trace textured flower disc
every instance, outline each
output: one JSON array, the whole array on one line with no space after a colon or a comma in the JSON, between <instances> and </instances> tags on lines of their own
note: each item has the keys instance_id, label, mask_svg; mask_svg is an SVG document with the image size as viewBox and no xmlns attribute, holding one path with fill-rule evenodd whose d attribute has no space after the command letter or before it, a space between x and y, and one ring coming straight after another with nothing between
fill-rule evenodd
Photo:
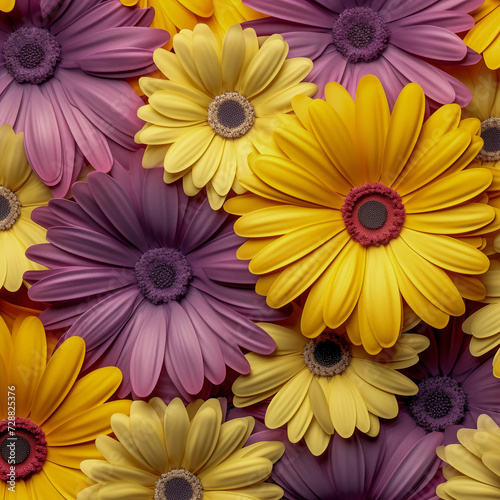
<instances>
[{"instance_id":1,"label":"textured flower disc","mask_svg":"<svg viewBox=\"0 0 500 500\"><path fill-rule=\"evenodd\" d=\"M464 42L471 48L477 52L482 53L486 64L491 70L500 69L500 6L496 0L485 0L483 4L471 13L475 20L475 24L465 37Z\"/></svg>"},{"instance_id":2,"label":"textured flower disc","mask_svg":"<svg viewBox=\"0 0 500 500\"><path fill-rule=\"evenodd\" d=\"M252 445L244 446L254 427L254 421L252 417L238 418L224 422L220 403L218 399L198 400L186 407L177 397L167 405L157 397L148 402L136 401L132 404L130 415L114 414L110 423L117 439L101 436L95 442L105 460L84 460L80 466L86 475L97 483L78 494L77 500L88 500L96 498L117 498L159 500L216 500L240 496L252 500L277 500L282 497L283 491L279 486L264 482L271 473L273 465L285 451L283 443L276 441L260 441L255 439Z\"/></svg>"},{"instance_id":3,"label":"textured flower disc","mask_svg":"<svg viewBox=\"0 0 500 500\"><path fill-rule=\"evenodd\" d=\"M36 207L46 205L52 197L49 189L45 186L31 169L26 158L24 146L24 134L20 133L16 135L10 125L3 125L0 129L0 275L0 287L4 287L11 292L17 291L22 285L24 272L31 269L41 269L42 267L30 261L25 255L27 248L32 245L46 242L46 230L31 220L31 213Z\"/></svg>"},{"instance_id":4,"label":"textured flower disc","mask_svg":"<svg viewBox=\"0 0 500 500\"><path fill-rule=\"evenodd\" d=\"M477 429L463 428L458 430L457 437L460 443L437 447L437 455L448 464L442 469L447 482L438 485L436 492L439 497L446 500L474 500L478 498L493 499L500 497L500 451L498 445L500 441L500 428L488 415L482 414L477 418Z\"/></svg>"},{"instance_id":5,"label":"textured flower disc","mask_svg":"<svg viewBox=\"0 0 500 500\"><path fill-rule=\"evenodd\" d=\"M345 89L335 82L326 87L326 101L298 96L292 102L298 118L275 131L269 153L250 156L249 163L253 174L240 181L251 193L230 199L225 206L226 211L241 216L235 224L235 232L250 239L239 248L238 258L250 259L249 270L261 276L256 287L271 307L281 307L308 291L301 323L303 333L309 337L316 337L325 327L336 328L345 323L350 340L373 354L394 344L402 330L405 303L426 323L442 329L451 315L462 315L465 309L463 297L478 300L484 298L484 288L476 276L488 270L489 260L479 248L483 245L482 236L500 229L498 210L479 198L492 184L493 174L485 168L467 168L483 146L477 118L460 121L460 107L447 104L424 122L424 93L417 84L409 84L402 91L391 114L382 85L373 75L361 78L354 103Z\"/></svg>"},{"instance_id":6,"label":"textured flower disc","mask_svg":"<svg viewBox=\"0 0 500 500\"><path fill-rule=\"evenodd\" d=\"M167 79L143 78L138 82L149 99L148 104L139 109L138 116L148 123L136 134L136 141L147 145L142 165L147 168L163 165L165 169L164 179L168 184L182 177L185 193L192 196L205 187L212 208L219 209L231 189L239 193L244 191L238 179L250 173L247 158L250 152L257 152L256 139L262 136L267 137L277 125L279 114L292 112L291 99L298 94L313 95L318 88L313 84L301 82L313 67L311 61L304 58L287 58L288 46L278 34L270 37L259 47L254 30L244 30L237 24L229 28L222 43L218 42L214 34L206 24L197 24L192 31L183 30L174 37L173 44L175 55L162 49L154 52L154 61Z\"/></svg>"},{"instance_id":7,"label":"textured flower disc","mask_svg":"<svg viewBox=\"0 0 500 500\"><path fill-rule=\"evenodd\" d=\"M377 435L379 430L379 418L393 418L399 413L395 395L415 395L418 387L394 369L411 366L418 361L418 354L428 346L428 340L421 336L412 334L403 334L392 349L387 349L378 356L368 355L363 348L351 345L345 338L334 334L324 333L315 339L308 340L295 329L277 325L263 323L262 327L273 337L277 345L276 351L267 357L251 353L246 355L252 369L248 375L240 376L233 385L235 407L245 407L272 397L264 419L269 428L274 429L287 424L288 437L293 444L303 438L313 455L321 455L328 445L331 435L336 432L344 438L351 437L356 428L371 436Z\"/></svg>"},{"instance_id":8,"label":"textured flower disc","mask_svg":"<svg viewBox=\"0 0 500 500\"><path fill-rule=\"evenodd\" d=\"M131 402L126 400L105 403L115 392L121 381L121 372L113 366L93 371L78 379L85 354L85 343L81 338L75 337L63 342L47 362L47 342L43 326L37 318L19 316L15 322L11 333L0 317L0 382L5 389L5 402L0 403L0 497L5 499L42 500L61 498L75 499L79 490L89 484L80 469L80 460L85 459L96 459L101 457L93 442L99 434L109 434L111 430L109 420L114 412L128 412ZM9 492L13 475L15 475L15 495Z\"/></svg>"}]
</instances>

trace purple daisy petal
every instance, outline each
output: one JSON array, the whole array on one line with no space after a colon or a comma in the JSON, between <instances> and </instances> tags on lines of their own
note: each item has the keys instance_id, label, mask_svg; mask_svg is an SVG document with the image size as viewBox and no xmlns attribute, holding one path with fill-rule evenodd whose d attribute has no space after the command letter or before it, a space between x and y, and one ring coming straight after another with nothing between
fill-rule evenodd
<instances>
[{"instance_id":1,"label":"purple daisy petal","mask_svg":"<svg viewBox=\"0 0 500 500\"><path fill-rule=\"evenodd\" d=\"M415 14L410 17L406 17L396 21L392 24L395 32L399 29L411 26L420 26L424 25L431 26L438 26L449 30L455 33L460 33L468 30L475 25L473 18L469 15L463 12L444 11L442 12L425 12Z\"/></svg>"},{"instance_id":2,"label":"purple daisy petal","mask_svg":"<svg viewBox=\"0 0 500 500\"><path fill-rule=\"evenodd\" d=\"M133 320L135 325L136 335L136 341L131 351L130 368L130 376L132 388L135 394L141 397L149 395L153 390L160 375L161 370L164 363L164 357L166 337L163 333L169 321L167 310L163 308L157 308L144 300L141 305L136 309Z\"/></svg>"},{"instance_id":3,"label":"purple daisy petal","mask_svg":"<svg viewBox=\"0 0 500 500\"><path fill-rule=\"evenodd\" d=\"M169 358L174 369L178 375L182 385L188 393L196 393L201 390L203 383L203 359L196 329L191 321L190 317L184 308L178 302L171 302L169 305L169 315L170 319L169 326L168 348L166 354Z\"/></svg>"}]
</instances>

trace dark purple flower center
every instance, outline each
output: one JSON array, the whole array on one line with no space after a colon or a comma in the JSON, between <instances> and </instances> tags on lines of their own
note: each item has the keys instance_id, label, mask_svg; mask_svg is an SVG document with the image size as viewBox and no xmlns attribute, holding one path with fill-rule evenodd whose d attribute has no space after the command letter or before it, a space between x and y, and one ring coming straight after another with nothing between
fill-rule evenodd
<instances>
[{"instance_id":1,"label":"dark purple flower center","mask_svg":"<svg viewBox=\"0 0 500 500\"><path fill-rule=\"evenodd\" d=\"M484 161L488 161L495 162L500 160L500 118L491 117L481 123L481 138L483 139L484 143L483 147L478 155L478 158Z\"/></svg>"},{"instance_id":2,"label":"dark purple flower center","mask_svg":"<svg viewBox=\"0 0 500 500\"><path fill-rule=\"evenodd\" d=\"M39 472L42 468L47 455L47 444L44 433L40 427L29 420L24 418L15 417L13 421L5 419L0 422L0 479L4 481L10 481L14 475L16 481L29 478L33 474ZM14 467L14 474L11 468Z\"/></svg>"},{"instance_id":3,"label":"dark purple flower center","mask_svg":"<svg viewBox=\"0 0 500 500\"><path fill-rule=\"evenodd\" d=\"M409 410L415 421L419 426L430 432L435 431L443 431L447 426L458 424L462 421L465 415L467 401L466 396L463 390L453 378L446 377L434 377L423 380L419 385L419 393L410 399L409 406Z\"/></svg>"},{"instance_id":4,"label":"dark purple flower center","mask_svg":"<svg viewBox=\"0 0 500 500\"><path fill-rule=\"evenodd\" d=\"M135 269L138 286L143 295L151 302L156 305L169 302L173 300L180 300L187 292L190 281L192 277L192 270L190 265L183 254L178 250L170 248L156 248L148 251L144 254L135 265Z\"/></svg>"},{"instance_id":5,"label":"dark purple flower center","mask_svg":"<svg viewBox=\"0 0 500 500\"><path fill-rule=\"evenodd\" d=\"M377 59L386 48L390 37L390 32L380 14L372 9L367 7L353 7L342 12L332 26L333 42L339 52L351 63L365 62L369 62Z\"/></svg>"},{"instance_id":6,"label":"dark purple flower center","mask_svg":"<svg viewBox=\"0 0 500 500\"><path fill-rule=\"evenodd\" d=\"M7 230L11 228L15 223L20 215L21 205L19 200L17 196L11 191L7 188L0 186L0 231Z\"/></svg>"},{"instance_id":7,"label":"dark purple flower center","mask_svg":"<svg viewBox=\"0 0 500 500\"><path fill-rule=\"evenodd\" d=\"M243 96L237 92L226 92L216 96L209 106L208 111L208 123L213 130L219 135L225 138L232 139L238 138L246 134L252 128L255 118L255 112L251 103Z\"/></svg>"},{"instance_id":8,"label":"dark purple flower center","mask_svg":"<svg viewBox=\"0 0 500 500\"><path fill-rule=\"evenodd\" d=\"M46 29L30 26L24 26L11 33L3 44L2 53L7 71L20 83L40 84L50 78L54 73L57 64L60 60L61 48L55 37Z\"/></svg>"},{"instance_id":9,"label":"dark purple flower center","mask_svg":"<svg viewBox=\"0 0 500 500\"><path fill-rule=\"evenodd\" d=\"M399 235L405 219L405 210L400 195L392 189L380 183L367 183L359 187L353 188L347 195L341 210L344 222L349 233L354 240L365 246L386 244L392 239Z\"/></svg>"},{"instance_id":10,"label":"dark purple flower center","mask_svg":"<svg viewBox=\"0 0 500 500\"><path fill-rule=\"evenodd\" d=\"M203 497L203 489L200 480L192 473L184 469L175 469L163 475L156 481L155 486L154 500L201 500Z\"/></svg>"},{"instance_id":11,"label":"dark purple flower center","mask_svg":"<svg viewBox=\"0 0 500 500\"><path fill-rule=\"evenodd\" d=\"M303 352L304 362L311 372L318 376L329 377L343 373L349 364L351 359L350 351L346 342L340 336L326 334L315 339L308 341L304 348Z\"/></svg>"}]
</instances>

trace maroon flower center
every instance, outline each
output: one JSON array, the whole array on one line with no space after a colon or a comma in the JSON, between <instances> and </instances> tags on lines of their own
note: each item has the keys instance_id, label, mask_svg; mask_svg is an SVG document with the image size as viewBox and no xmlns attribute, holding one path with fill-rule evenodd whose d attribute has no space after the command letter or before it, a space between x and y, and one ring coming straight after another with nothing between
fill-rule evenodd
<instances>
[{"instance_id":1,"label":"maroon flower center","mask_svg":"<svg viewBox=\"0 0 500 500\"><path fill-rule=\"evenodd\" d=\"M390 33L383 19L377 12L370 8L366 7L353 7L342 12L332 26L332 30L333 42L339 52L351 63L365 62L369 62L377 59L386 48L389 40Z\"/></svg>"},{"instance_id":2,"label":"maroon flower center","mask_svg":"<svg viewBox=\"0 0 500 500\"><path fill-rule=\"evenodd\" d=\"M463 390L454 379L445 376L443 377L434 377L428 378L420 382L418 394L411 398L409 404L409 409L412 416L416 423L421 427L430 432L435 431L443 431L447 426L458 424L464 419L467 402L466 396Z\"/></svg>"},{"instance_id":3,"label":"maroon flower center","mask_svg":"<svg viewBox=\"0 0 500 500\"><path fill-rule=\"evenodd\" d=\"M4 481L10 481L23 480L28 478L35 473L39 472L42 468L47 455L47 444L44 433L41 428L28 419L17 417L13 420L6 419L0 422L0 478Z\"/></svg>"},{"instance_id":4,"label":"maroon flower center","mask_svg":"<svg viewBox=\"0 0 500 500\"><path fill-rule=\"evenodd\" d=\"M341 210L344 222L351 237L356 241L365 246L378 246L382 244L386 244L392 239L398 236L402 228L405 218L405 210L399 194L395 191L380 183L367 183L362 186L354 188L347 195Z\"/></svg>"},{"instance_id":5,"label":"maroon flower center","mask_svg":"<svg viewBox=\"0 0 500 500\"><path fill-rule=\"evenodd\" d=\"M2 52L7 71L20 83L40 84L50 78L54 73L56 66L60 59L61 48L55 37L46 29L31 26L24 26L11 33L3 43Z\"/></svg>"},{"instance_id":6,"label":"maroon flower center","mask_svg":"<svg viewBox=\"0 0 500 500\"><path fill-rule=\"evenodd\" d=\"M144 254L135 265L135 269L138 286L143 295L151 302L156 305L169 302L173 300L180 300L187 292L190 281L192 277L192 270L190 265L183 254L178 250L170 248L156 248L148 251Z\"/></svg>"}]
</instances>

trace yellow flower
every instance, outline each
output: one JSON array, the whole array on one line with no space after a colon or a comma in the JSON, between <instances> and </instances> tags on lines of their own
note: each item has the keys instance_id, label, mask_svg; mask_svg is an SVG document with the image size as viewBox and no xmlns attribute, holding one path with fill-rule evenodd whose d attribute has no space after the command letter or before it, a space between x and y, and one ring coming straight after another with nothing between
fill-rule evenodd
<instances>
[{"instance_id":1,"label":"yellow flower","mask_svg":"<svg viewBox=\"0 0 500 500\"><path fill-rule=\"evenodd\" d=\"M485 0L483 4L471 13L476 23L474 27L465 36L464 41L468 46L477 52L482 53L487 66L491 69L496 69L500 68L500 5L498 0Z\"/></svg>"},{"instance_id":2,"label":"yellow flower","mask_svg":"<svg viewBox=\"0 0 500 500\"><path fill-rule=\"evenodd\" d=\"M293 444L303 438L312 453L317 456L324 452L332 435L336 432L343 438L351 437L356 428L372 437L378 435L380 426L378 418L395 418L399 412L395 394L408 396L417 394L418 386L395 369L410 367L418 361L418 353L428 347L429 341L426 337L414 334L402 334L394 347L385 350L376 356L369 355L362 347L350 345L344 337L333 333L324 333L314 340L302 336L297 325L293 328L267 323L258 323L276 341L277 347L273 354L266 356L250 353L246 355L251 367L250 374L239 377L233 384L234 406L245 407L272 397L265 418L266 425L273 430L287 423L288 438Z\"/></svg>"},{"instance_id":3,"label":"yellow flower","mask_svg":"<svg viewBox=\"0 0 500 500\"><path fill-rule=\"evenodd\" d=\"M78 494L78 500L103 499L138 500L169 500L173 498L188 498L192 500L212 500L249 499L276 500L282 497L283 491L279 486L263 482L270 476L274 462L280 458L284 451L284 443L264 441L243 447L253 430L254 420L250 417L235 419L224 423L220 403L217 399L197 400L186 407L177 397L168 406L158 398L153 398L147 403L140 401L133 402L129 416L116 413L111 419L111 425L117 440L104 436L97 437L96 444L106 460L89 460L82 462L81 468L96 483Z\"/></svg>"},{"instance_id":4,"label":"yellow flower","mask_svg":"<svg viewBox=\"0 0 500 500\"><path fill-rule=\"evenodd\" d=\"M79 337L73 337L63 342L47 363L46 357L47 347L44 329L37 317L28 317L14 322L12 337L4 321L0 317L0 383L3 395L0 401L0 498L7 500L22 500L75 499L78 492L89 483L79 468L81 459L100 457L93 441L100 433L110 433L109 419L116 411L128 411L131 401L118 401L103 403L115 392L121 381L121 373L116 367L109 367L96 370L77 380L85 354L85 342Z\"/></svg>"},{"instance_id":5,"label":"yellow flower","mask_svg":"<svg viewBox=\"0 0 500 500\"><path fill-rule=\"evenodd\" d=\"M473 336L471 340L469 348L472 355L479 357L500 346L500 291L499 287L500 279L500 262L497 254L492 257L489 270L479 278L484 285L486 290L486 297L482 302L488 303L480 309L469 316L463 323L462 328L464 332ZM495 377L500 378L500 348L493 359L493 373ZM500 234L494 239L496 251L500 251Z\"/></svg>"},{"instance_id":6,"label":"yellow flower","mask_svg":"<svg viewBox=\"0 0 500 500\"><path fill-rule=\"evenodd\" d=\"M170 183L182 177L185 193L192 196L205 186L212 209L220 208L230 190L245 192L238 181L241 177L250 174L247 159L249 153L256 151L253 141L257 134L270 134L275 127L280 114L291 112L291 98L299 93L313 95L318 88L313 84L301 81L312 69L312 62L305 58L286 59L289 47L279 34L270 36L259 49L257 37L253 29L242 30L238 24L228 30L221 48L214 35L206 25L198 24L193 31L183 30L173 38L175 54L158 48L154 54L155 63L169 80L142 77L138 83L149 98L149 104L140 108L137 115L148 123L136 135L136 141L147 144L142 166L147 168L165 165L164 181Z\"/></svg>"},{"instance_id":7,"label":"yellow flower","mask_svg":"<svg viewBox=\"0 0 500 500\"><path fill-rule=\"evenodd\" d=\"M21 287L23 274L28 270L44 268L24 257L28 247L35 244L46 242L46 230L31 220L31 212L38 206L46 205L52 197L50 190L44 185L32 170L26 158L23 140L23 133L15 134L11 126L6 124L0 127L0 286L4 287L11 292L16 291Z\"/></svg>"},{"instance_id":8,"label":"yellow flower","mask_svg":"<svg viewBox=\"0 0 500 500\"><path fill-rule=\"evenodd\" d=\"M454 444L436 448L438 456L448 464L443 467L443 473L447 481L437 486L436 492L439 497L445 500L492 500L500 498L500 428L488 415L483 414L478 417L476 429L463 428L458 430L457 437L461 444Z\"/></svg>"},{"instance_id":9,"label":"yellow flower","mask_svg":"<svg viewBox=\"0 0 500 500\"><path fill-rule=\"evenodd\" d=\"M489 260L478 248L482 246L484 233L498 227L495 208L477 201L493 181L491 172L483 168L465 169L482 147L482 140L476 136L480 121L473 119L460 121L460 107L455 104L444 105L424 122L424 93L417 84L409 84L402 90L391 115L382 86L374 76L368 75L361 79L354 102L345 89L335 82L326 86L326 101L299 96L292 101L298 120L274 131L274 148L270 154L254 154L248 160L253 174L239 182L252 193L229 199L224 207L228 212L242 216L235 223L235 233L250 239L241 246L237 254L240 259L250 259L249 268L252 273L261 275L256 286L257 293L267 296L267 304L278 309L308 290L302 318L302 332L309 337L316 337L325 327L336 328L345 323L351 343L364 346L371 355L394 344L402 330L404 301L422 319L436 328L444 328L451 315L462 315L465 309L463 297L476 300L484 298L484 288L475 276L488 270Z\"/></svg>"},{"instance_id":10,"label":"yellow flower","mask_svg":"<svg viewBox=\"0 0 500 500\"><path fill-rule=\"evenodd\" d=\"M4 12L9 12L13 9L15 4L15 0L0 0L0 10Z\"/></svg>"},{"instance_id":11,"label":"yellow flower","mask_svg":"<svg viewBox=\"0 0 500 500\"><path fill-rule=\"evenodd\" d=\"M474 164L486 167L500 168L500 70L495 71L487 68L482 60L474 66L448 67L449 72L468 87L471 91L473 96L471 103L463 109L462 114L463 118L478 118L481 122L481 135L485 144L475 159Z\"/></svg>"},{"instance_id":12,"label":"yellow flower","mask_svg":"<svg viewBox=\"0 0 500 500\"><path fill-rule=\"evenodd\" d=\"M193 29L197 23L205 23L210 27L219 42L221 42L230 26L266 16L244 5L241 0L121 0L122 4L128 6L137 5L141 8L154 7L155 15L151 27L163 29L169 32L171 36L169 42L164 46L169 51L172 47L172 37L182 29Z\"/></svg>"}]
</instances>

